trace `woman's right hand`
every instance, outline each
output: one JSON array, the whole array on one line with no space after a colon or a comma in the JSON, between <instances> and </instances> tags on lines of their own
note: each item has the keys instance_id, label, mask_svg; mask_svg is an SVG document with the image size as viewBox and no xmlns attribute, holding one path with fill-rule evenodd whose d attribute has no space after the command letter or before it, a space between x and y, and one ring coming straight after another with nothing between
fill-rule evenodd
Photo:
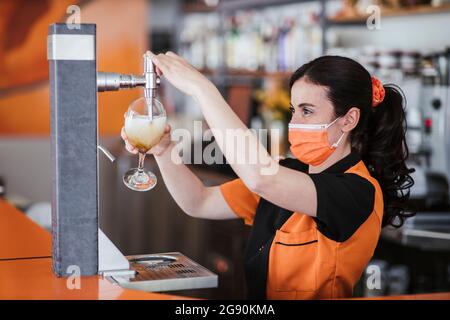
<instances>
[{"instance_id":1,"label":"woman's right hand","mask_svg":"<svg viewBox=\"0 0 450 320\"><path fill-rule=\"evenodd\" d=\"M170 136L171 128L169 124L167 124L163 135L161 139L158 144L151 148L147 153L148 154L152 154L156 156L160 156L164 153L171 143ZM124 127L122 127L121 132L121 138L124 140L127 151L133 154L137 154L138 153L138 149L134 147L129 143Z\"/></svg>"}]
</instances>

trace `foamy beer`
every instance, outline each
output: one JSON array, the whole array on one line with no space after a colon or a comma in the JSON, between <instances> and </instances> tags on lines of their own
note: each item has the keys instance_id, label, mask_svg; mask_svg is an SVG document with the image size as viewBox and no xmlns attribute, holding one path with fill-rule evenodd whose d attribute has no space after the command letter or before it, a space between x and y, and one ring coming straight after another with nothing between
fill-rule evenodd
<instances>
[{"instance_id":1,"label":"foamy beer","mask_svg":"<svg viewBox=\"0 0 450 320\"><path fill-rule=\"evenodd\" d=\"M139 98L130 105L125 115L125 123L124 127L129 143L139 151L139 162L138 167L128 170L123 177L123 181L127 187L135 191L147 191L153 188L157 182L157 178L152 172L144 170L144 162L146 154L151 148L158 144L164 134L167 121L166 113L164 108L160 102L154 98Z\"/></svg>"},{"instance_id":2,"label":"foamy beer","mask_svg":"<svg viewBox=\"0 0 450 320\"><path fill-rule=\"evenodd\" d=\"M167 121L166 116L155 116L152 120L146 116L133 116L125 119L125 132L128 138L130 144L140 151L139 152L145 153L158 143L161 139L164 133L165 128Z\"/></svg>"}]
</instances>

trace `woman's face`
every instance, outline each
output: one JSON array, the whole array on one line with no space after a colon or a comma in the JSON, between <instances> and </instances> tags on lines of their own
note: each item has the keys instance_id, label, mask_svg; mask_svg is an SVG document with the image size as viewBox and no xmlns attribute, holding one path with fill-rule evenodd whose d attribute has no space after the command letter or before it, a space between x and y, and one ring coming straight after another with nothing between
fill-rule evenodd
<instances>
[{"instance_id":1,"label":"woman's face","mask_svg":"<svg viewBox=\"0 0 450 320\"><path fill-rule=\"evenodd\" d=\"M311 83L301 78L295 82L291 90L291 101L292 117L290 123L295 124L328 124L336 119L333 106L327 95L327 89L325 87ZM338 140L342 133L340 126L340 120L328 128L329 143L332 144Z\"/></svg>"}]
</instances>

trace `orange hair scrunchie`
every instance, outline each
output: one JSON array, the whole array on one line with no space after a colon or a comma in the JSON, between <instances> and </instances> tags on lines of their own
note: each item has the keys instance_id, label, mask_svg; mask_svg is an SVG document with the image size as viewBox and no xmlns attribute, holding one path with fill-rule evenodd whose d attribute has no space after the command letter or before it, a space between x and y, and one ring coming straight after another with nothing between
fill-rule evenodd
<instances>
[{"instance_id":1,"label":"orange hair scrunchie","mask_svg":"<svg viewBox=\"0 0 450 320\"><path fill-rule=\"evenodd\" d=\"M373 94L372 99L372 107L375 107L383 101L385 97L385 90L380 80L374 76L371 77L372 85L372 90Z\"/></svg>"}]
</instances>

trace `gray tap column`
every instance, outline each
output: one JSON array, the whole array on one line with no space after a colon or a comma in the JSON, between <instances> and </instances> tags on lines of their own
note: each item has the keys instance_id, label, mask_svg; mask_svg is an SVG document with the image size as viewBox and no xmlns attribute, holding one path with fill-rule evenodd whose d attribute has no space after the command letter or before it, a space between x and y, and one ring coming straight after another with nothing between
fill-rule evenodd
<instances>
[{"instance_id":1,"label":"gray tap column","mask_svg":"<svg viewBox=\"0 0 450 320\"><path fill-rule=\"evenodd\" d=\"M52 171L52 252L54 273L59 276L66 276L74 271L69 266L79 266L82 275L93 275L98 273L98 191L97 176L98 172L97 149L97 89L96 66L96 24L82 24L80 29L70 29L64 24L51 24L48 30L48 52L50 84Z\"/></svg>"}]
</instances>

